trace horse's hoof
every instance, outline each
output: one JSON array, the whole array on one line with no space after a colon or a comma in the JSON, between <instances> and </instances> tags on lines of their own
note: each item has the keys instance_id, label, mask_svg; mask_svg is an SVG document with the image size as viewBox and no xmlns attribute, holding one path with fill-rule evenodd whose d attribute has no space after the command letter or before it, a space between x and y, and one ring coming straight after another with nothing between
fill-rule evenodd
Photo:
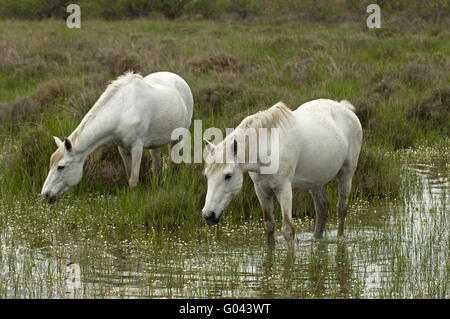
<instances>
[{"instance_id":1,"label":"horse's hoof","mask_svg":"<svg viewBox=\"0 0 450 319\"><path fill-rule=\"evenodd\" d=\"M274 248L275 246L275 240L274 233L270 234L268 234L267 237L267 243L270 248Z\"/></svg>"}]
</instances>

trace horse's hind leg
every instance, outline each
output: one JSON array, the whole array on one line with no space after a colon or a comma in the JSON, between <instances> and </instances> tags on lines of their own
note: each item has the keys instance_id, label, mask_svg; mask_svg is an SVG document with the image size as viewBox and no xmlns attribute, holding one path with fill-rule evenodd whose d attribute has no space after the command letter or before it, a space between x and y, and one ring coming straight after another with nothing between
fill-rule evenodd
<instances>
[{"instance_id":1,"label":"horse's hind leg","mask_svg":"<svg viewBox=\"0 0 450 319\"><path fill-rule=\"evenodd\" d=\"M172 142L168 144L168 151L169 163L171 164L175 163L174 162L172 155L172 152L173 146L178 142Z\"/></svg>"},{"instance_id":2,"label":"horse's hind leg","mask_svg":"<svg viewBox=\"0 0 450 319\"><path fill-rule=\"evenodd\" d=\"M310 193L313 198L316 216L316 221L314 235L314 239L321 239L325 226L326 221L328 214L328 201L325 195L324 186L321 186L310 190Z\"/></svg>"},{"instance_id":3,"label":"horse's hind leg","mask_svg":"<svg viewBox=\"0 0 450 319\"><path fill-rule=\"evenodd\" d=\"M172 155L172 150L174 146L182 141L182 136L177 140L173 141L168 144L168 148L169 162L170 164L174 164L176 163Z\"/></svg>"},{"instance_id":4,"label":"horse's hind leg","mask_svg":"<svg viewBox=\"0 0 450 319\"><path fill-rule=\"evenodd\" d=\"M344 231L344 224L345 218L347 214L348 204L348 197L350 193L351 189L352 182L352 178L354 170L352 170L346 167L343 167L337 176L338 190L338 203L337 208L339 221L338 228L338 236L342 236Z\"/></svg>"},{"instance_id":5,"label":"horse's hind leg","mask_svg":"<svg viewBox=\"0 0 450 319\"><path fill-rule=\"evenodd\" d=\"M173 163L172 156L172 151L174 144L175 143L169 143L168 146L168 154L169 164L172 164Z\"/></svg>"},{"instance_id":6,"label":"horse's hind leg","mask_svg":"<svg viewBox=\"0 0 450 319\"><path fill-rule=\"evenodd\" d=\"M152 170L155 172L161 171L162 165L161 148L156 148L154 149L150 149L150 153L152 158Z\"/></svg>"},{"instance_id":7,"label":"horse's hind leg","mask_svg":"<svg viewBox=\"0 0 450 319\"><path fill-rule=\"evenodd\" d=\"M132 161L131 160L131 156L130 152L126 149L118 145L118 150L124 163L126 174L127 180L129 180L131 172Z\"/></svg>"}]
</instances>

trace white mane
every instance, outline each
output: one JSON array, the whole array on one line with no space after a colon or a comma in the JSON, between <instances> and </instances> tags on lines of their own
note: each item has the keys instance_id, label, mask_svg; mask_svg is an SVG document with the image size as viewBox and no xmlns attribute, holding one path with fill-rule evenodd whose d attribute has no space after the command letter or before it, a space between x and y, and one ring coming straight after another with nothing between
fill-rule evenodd
<instances>
[{"instance_id":1,"label":"white mane","mask_svg":"<svg viewBox=\"0 0 450 319\"><path fill-rule=\"evenodd\" d=\"M266 110L260 111L252 115L247 116L238 126L236 129L257 128L285 128L291 123L292 111L281 101Z\"/></svg>"},{"instance_id":2,"label":"white mane","mask_svg":"<svg viewBox=\"0 0 450 319\"><path fill-rule=\"evenodd\" d=\"M97 101L94 105L85 116L82 120L78 126L69 138L72 142L76 139L84 128L97 114L106 104L113 95L123 86L134 80L143 80L143 77L139 74L131 72L127 72L120 76L115 80L110 83Z\"/></svg>"},{"instance_id":3,"label":"white mane","mask_svg":"<svg viewBox=\"0 0 450 319\"><path fill-rule=\"evenodd\" d=\"M274 128L279 128L287 131L294 124L292 112L284 103L280 101L268 109L256 113L248 116L236 127L237 128L212 150L211 155L222 154L224 159L226 155L226 151L225 147L227 142L233 141L235 137L245 133L246 129L256 129L255 133L258 138L259 134L259 128L265 128L269 129ZM207 163L205 167L205 172L208 174L223 168L226 162L217 162ZM248 150L249 146L247 142L244 144L245 150L245 154L248 154Z\"/></svg>"}]
</instances>

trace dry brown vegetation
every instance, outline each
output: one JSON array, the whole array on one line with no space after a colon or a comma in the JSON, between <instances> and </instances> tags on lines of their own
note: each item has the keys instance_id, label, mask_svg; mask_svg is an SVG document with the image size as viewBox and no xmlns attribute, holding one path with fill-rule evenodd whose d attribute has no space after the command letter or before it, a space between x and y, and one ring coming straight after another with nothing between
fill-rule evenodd
<instances>
[{"instance_id":1,"label":"dry brown vegetation","mask_svg":"<svg viewBox=\"0 0 450 319\"><path fill-rule=\"evenodd\" d=\"M203 115L208 116L211 112L214 113L221 114L224 108L226 108L226 104L232 102L233 100L242 96L245 84L237 78L235 74L229 73L224 73L220 75L220 79L203 84L196 88L193 88L193 92L194 100L199 107L199 110Z\"/></svg>"},{"instance_id":2,"label":"dry brown vegetation","mask_svg":"<svg viewBox=\"0 0 450 319\"><path fill-rule=\"evenodd\" d=\"M229 54L218 53L220 54L210 54L204 57L196 57L188 61L189 66L194 74L210 72L220 73L225 72L248 72L251 68L251 64L250 64L244 60Z\"/></svg>"},{"instance_id":3,"label":"dry brown vegetation","mask_svg":"<svg viewBox=\"0 0 450 319\"><path fill-rule=\"evenodd\" d=\"M428 121L438 126L443 125L449 125L450 113L450 86L447 85L436 89L432 91L432 95L423 102L419 104L412 108L409 117L412 118L419 118L425 121Z\"/></svg>"}]
</instances>

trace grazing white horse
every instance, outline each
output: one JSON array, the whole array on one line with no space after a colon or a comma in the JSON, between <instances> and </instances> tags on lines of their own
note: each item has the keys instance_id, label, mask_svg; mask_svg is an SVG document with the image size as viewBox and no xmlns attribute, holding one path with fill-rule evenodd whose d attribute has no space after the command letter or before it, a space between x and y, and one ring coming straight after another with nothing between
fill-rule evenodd
<instances>
[{"instance_id":1,"label":"grazing white horse","mask_svg":"<svg viewBox=\"0 0 450 319\"><path fill-rule=\"evenodd\" d=\"M291 219L292 189L308 189L314 200L316 216L314 238L321 239L328 212L328 204L324 191L324 185L334 178L337 180L339 197L338 204L339 225L338 234L343 235L344 222L347 212L347 201L351 188L352 178L356 169L362 141L362 129L358 118L354 113L354 107L347 101L338 102L326 99L319 99L305 103L293 111L280 102L268 109L245 118L234 131L216 146L206 141L208 152L204 174L207 178L207 193L202 215L203 219L210 225L217 224L224 209L235 195L242 189L243 173L248 172L254 184L256 194L262 207L265 228L269 241L273 244L274 237L273 198L274 194L281 206L282 214L282 231L286 240L292 244L294 237L294 230ZM240 164L235 156L240 148L248 150L248 140L239 138L250 128L278 128L279 136L278 143L279 164L277 172L270 174L260 174L262 164L260 158L252 163L248 160L248 153ZM224 153L231 154L235 158L223 164Z\"/></svg>"},{"instance_id":2,"label":"grazing white horse","mask_svg":"<svg viewBox=\"0 0 450 319\"><path fill-rule=\"evenodd\" d=\"M159 170L162 164L160 147L169 144L169 155L173 146L177 141L171 140L171 132L178 127L189 128L191 123L193 108L193 99L191 91L187 83L178 75L168 72L159 72L148 75L144 79L140 74L128 73L124 74L110 84L72 134L63 141L54 136L58 148L50 157L50 170L41 192L50 201L81 181L83 172L83 165L90 154L99 147L111 141L116 143L125 166L130 189L135 189L138 184L141 159L144 148L150 148L153 169Z\"/></svg>"}]
</instances>

